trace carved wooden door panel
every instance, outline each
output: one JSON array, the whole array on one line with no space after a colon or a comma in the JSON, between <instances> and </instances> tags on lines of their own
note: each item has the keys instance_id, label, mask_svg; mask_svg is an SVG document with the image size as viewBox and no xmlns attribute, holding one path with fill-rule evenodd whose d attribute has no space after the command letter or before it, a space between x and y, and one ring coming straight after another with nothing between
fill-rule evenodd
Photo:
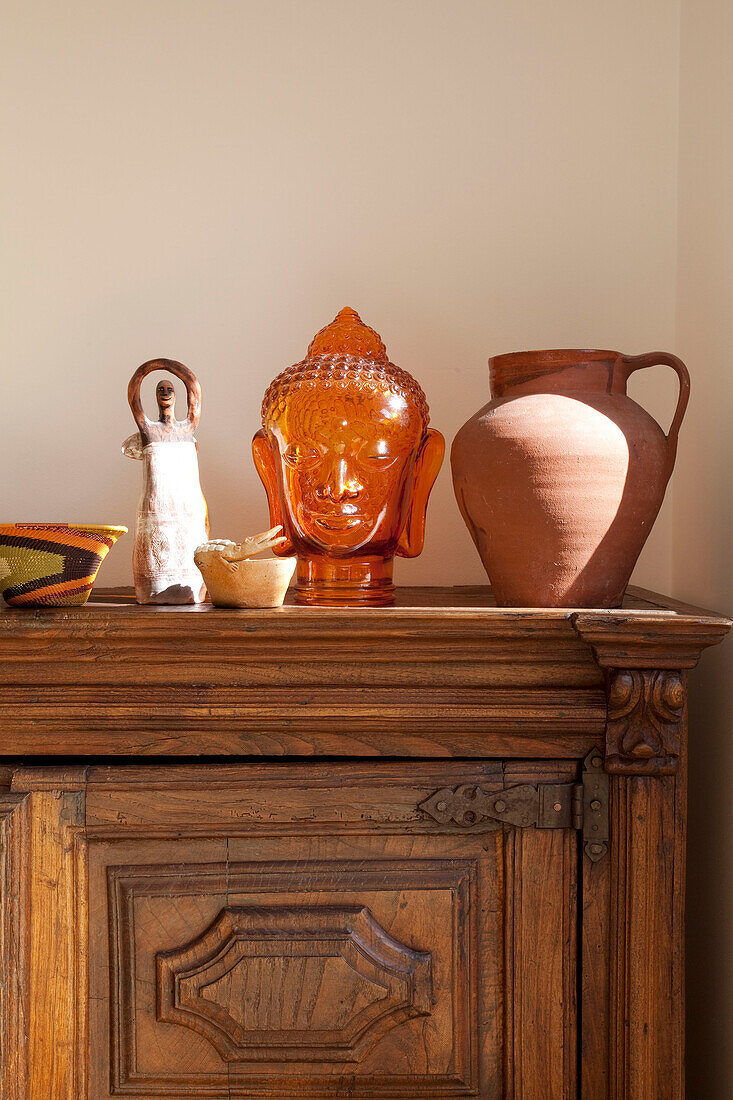
<instances>
[{"instance_id":1,"label":"carved wooden door panel","mask_svg":"<svg viewBox=\"0 0 733 1100\"><path fill-rule=\"evenodd\" d=\"M407 764L289 765L93 769L84 777L85 809L63 840L89 908L76 906L79 1019L88 1018L88 1037L77 1027L76 1083L69 1099L216 1097L385 1097L550 1100L577 1096L576 953L578 834L570 829L511 828L480 820L469 811L459 822L442 823L423 807L441 790L479 786L489 792L522 783L568 782L577 776L577 765L418 761Z\"/></svg>"}]
</instances>

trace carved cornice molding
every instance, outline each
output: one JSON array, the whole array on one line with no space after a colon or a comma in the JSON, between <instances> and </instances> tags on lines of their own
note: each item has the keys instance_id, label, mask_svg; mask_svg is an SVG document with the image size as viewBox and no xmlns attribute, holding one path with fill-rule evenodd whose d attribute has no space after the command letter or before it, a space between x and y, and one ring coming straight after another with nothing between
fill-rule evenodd
<instances>
[{"instance_id":1,"label":"carved cornice molding","mask_svg":"<svg viewBox=\"0 0 733 1100\"><path fill-rule=\"evenodd\" d=\"M687 615L669 611L645 614L642 622L635 613L594 611L575 613L571 619L576 632L591 648L595 660L605 673L607 704L605 744L605 770L610 773L629 775L656 775L675 774L678 765L684 729L686 697L686 670L695 667L703 648L720 643L732 625L727 618L710 615Z\"/></svg>"},{"instance_id":2,"label":"carved cornice molding","mask_svg":"<svg viewBox=\"0 0 733 1100\"><path fill-rule=\"evenodd\" d=\"M570 619L578 635L591 647L596 662L603 668L687 669L695 667L703 649L721 642L731 627L731 620L721 616L685 615L670 611L648 612L608 612L590 611L574 613Z\"/></svg>"}]
</instances>

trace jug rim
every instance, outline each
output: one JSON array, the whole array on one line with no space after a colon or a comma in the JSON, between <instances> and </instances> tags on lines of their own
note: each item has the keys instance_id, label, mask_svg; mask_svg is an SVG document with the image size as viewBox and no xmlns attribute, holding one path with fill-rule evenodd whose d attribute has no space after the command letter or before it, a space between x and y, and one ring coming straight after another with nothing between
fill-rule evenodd
<instances>
[{"instance_id":1,"label":"jug rim","mask_svg":"<svg viewBox=\"0 0 733 1100\"><path fill-rule=\"evenodd\" d=\"M609 377L613 377L612 365L620 358L620 353L615 351L592 349L547 349L536 351L527 351L507 353L489 358L489 376L492 393L497 397L503 396L506 390L515 386L551 375L570 367L583 367L592 364L607 364Z\"/></svg>"},{"instance_id":2,"label":"jug rim","mask_svg":"<svg viewBox=\"0 0 733 1100\"><path fill-rule=\"evenodd\" d=\"M617 351L593 349L542 349L499 354L489 358L489 365L502 367L521 366L533 364L539 367L545 365L549 366L570 365L588 362L615 360L622 354Z\"/></svg>"}]
</instances>

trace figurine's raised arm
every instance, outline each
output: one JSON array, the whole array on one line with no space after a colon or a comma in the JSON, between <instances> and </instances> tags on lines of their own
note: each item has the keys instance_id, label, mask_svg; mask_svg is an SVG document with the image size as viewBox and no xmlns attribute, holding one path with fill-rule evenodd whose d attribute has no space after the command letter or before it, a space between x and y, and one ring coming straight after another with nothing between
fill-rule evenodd
<instances>
[{"instance_id":1,"label":"figurine's raised arm","mask_svg":"<svg viewBox=\"0 0 733 1100\"><path fill-rule=\"evenodd\" d=\"M199 422L201 410L201 390L198 380L191 370L181 363L172 359L159 358L145 362L135 371L128 385L128 401L144 445L153 441L193 441L193 434ZM141 394L141 382L155 370L165 370L184 382L187 394L187 418L183 422L174 419L175 392L169 380L161 380L156 388L156 395L159 411L159 420L155 422L148 419L142 407Z\"/></svg>"}]
</instances>

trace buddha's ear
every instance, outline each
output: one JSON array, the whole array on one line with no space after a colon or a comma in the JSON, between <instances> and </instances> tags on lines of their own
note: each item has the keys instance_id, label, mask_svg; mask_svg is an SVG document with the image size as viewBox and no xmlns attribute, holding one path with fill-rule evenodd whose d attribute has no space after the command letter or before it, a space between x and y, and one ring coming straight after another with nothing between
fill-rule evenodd
<instances>
[{"instance_id":1,"label":"buddha's ear","mask_svg":"<svg viewBox=\"0 0 733 1100\"><path fill-rule=\"evenodd\" d=\"M410 509L406 523L399 540L396 552L398 556L409 557L418 556L423 550L426 512L429 497L443 460L445 449L445 441L441 433L434 429L428 429L420 447L413 469Z\"/></svg>"},{"instance_id":2,"label":"buddha's ear","mask_svg":"<svg viewBox=\"0 0 733 1100\"><path fill-rule=\"evenodd\" d=\"M271 443L265 431L261 429L255 434L252 443L252 450L254 462L257 472L264 486L268 499L271 527L283 526L282 510L280 502L276 462ZM272 550L276 555L284 555L291 554L294 549L289 539Z\"/></svg>"}]
</instances>

